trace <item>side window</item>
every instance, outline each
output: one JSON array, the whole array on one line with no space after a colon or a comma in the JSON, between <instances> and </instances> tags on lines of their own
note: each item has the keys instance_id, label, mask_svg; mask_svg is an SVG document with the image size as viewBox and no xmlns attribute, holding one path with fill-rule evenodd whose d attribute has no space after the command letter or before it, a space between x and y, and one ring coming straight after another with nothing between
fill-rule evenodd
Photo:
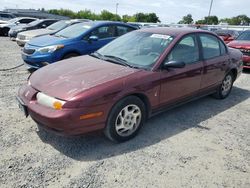
<instances>
[{"instance_id":1,"label":"side window","mask_svg":"<svg viewBox=\"0 0 250 188\"><path fill-rule=\"evenodd\" d=\"M191 35L184 37L173 49L168 56L167 61L181 61L187 63L185 64L190 64L198 61L199 59L199 50L197 42L195 35Z\"/></svg>"},{"instance_id":2,"label":"side window","mask_svg":"<svg viewBox=\"0 0 250 188\"><path fill-rule=\"evenodd\" d=\"M133 30L132 28L124 26L117 26L117 36L120 36L125 34Z\"/></svg>"},{"instance_id":3,"label":"side window","mask_svg":"<svg viewBox=\"0 0 250 188\"><path fill-rule=\"evenodd\" d=\"M22 19L18 21L21 23L27 24L33 21L35 20L29 19Z\"/></svg>"},{"instance_id":4,"label":"side window","mask_svg":"<svg viewBox=\"0 0 250 188\"><path fill-rule=\"evenodd\" d=\"M100 39L110 38L111 37L115 37L115 26L102 26L91 32L90 36L96 36Z\"/></svg>"},{"instance_id":5,"label":"side window","mask_svg":"<svg viewBox=\"0 0 250 188\"><path fill-rule=\"evenodd\" d=\"M220 49L221 55L225 55L227 52L225 45L220 41L219 40L220 45Z\"/></svg>"},{"instance_id":6,"label":"side window","mask_svg":"<svg viewBox=\"0 0 250 188\"><path fill-rule=\"evenodd\" d=\"M215 37L211 35L205 34L201 34L200 37L202 45L202 48L204 59L209 59L220 56L220 47L219 40Z\"/></svg>"}]
</instances>

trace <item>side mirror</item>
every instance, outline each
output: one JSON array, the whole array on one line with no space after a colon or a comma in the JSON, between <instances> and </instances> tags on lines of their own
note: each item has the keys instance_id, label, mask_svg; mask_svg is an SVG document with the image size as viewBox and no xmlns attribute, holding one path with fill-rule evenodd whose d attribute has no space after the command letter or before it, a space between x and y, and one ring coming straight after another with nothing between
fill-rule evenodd
<instances>
[{"instance_id":1,"label":"side mirror","mask_svg":"<svg viewBox=\"0 0 250 188\"><path fill-rule=\"evenodd\" d=\"M234 37L230 37L226 40L233 41L234 39Z\"/></svg>"},{"instance_id":2,"label":"side mirror","mask_svg":"<svg viewBox=\"0 0 250 188\"><path fill-rule=\"evenodd\" d=\"M17 25L21 23L19 22L18 20L16 23Z\"/></svg>"},{"instance_id":3,"label":"side mirror","mask_svg":"<svg viewBox=\"0 0 250 188\"><path fill-rule=\"evenodd\" d=\"M96 41L98 41L98 37L96 36L90 36L89 38L89 42Z\"/></svg>"},{"instance_id":4,"label":"side mirror","mask_svg":"<svg viewBox=\"0 0 250 188\"><path fill-rule=\"evenodd\" d=\"M170 61L168 62L164 62L163 67L164 69L173 68L184 68L185 67L185 63L182 61Z\"/></svg>"},{"instance_id":5,"label":"side mirror","mask_svg":"<svg viewBox=\"0 0 250 188\"><path fill-rule=\"evenodd\" d=\"M44 23L41 27L42 28L46 28L47 27Z\"/></svg>"}]
</instances>

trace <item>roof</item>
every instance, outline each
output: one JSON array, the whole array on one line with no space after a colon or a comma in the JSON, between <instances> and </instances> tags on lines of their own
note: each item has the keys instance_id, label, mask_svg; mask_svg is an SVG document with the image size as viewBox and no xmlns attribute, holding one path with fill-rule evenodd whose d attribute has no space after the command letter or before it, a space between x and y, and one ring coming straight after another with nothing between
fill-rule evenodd
<instances>
[{"instance_id":1,"label":"roof","mask_svg":"<svg viewBox=\"0 0 250 188\"><path fill-rule=\"evenodd\" d=\"M156 27L152 28L146 28L138 30L138 32L148 32L152 33L168 35L172 36L183 35L189 33L201 32L205 33L204 32L210 33L212 32L208 32L203 30L188 28L182 28L166 27Z\"/></svg>"}]
</instances>

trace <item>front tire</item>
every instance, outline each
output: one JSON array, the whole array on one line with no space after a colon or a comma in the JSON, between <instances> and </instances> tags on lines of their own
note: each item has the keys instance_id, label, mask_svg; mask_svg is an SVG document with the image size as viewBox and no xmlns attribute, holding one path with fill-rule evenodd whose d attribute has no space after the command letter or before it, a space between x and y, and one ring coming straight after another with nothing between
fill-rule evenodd
<instances>
[{"instance_id":1,"label":"front tire","mask_svg":"<svg viewBox=\"0 0 250 188\"><path fill-rule=\"evenodd\" d=\"M234 76L232 72L231 72L227 74L224 78L221 85L218 87L216 92L213 96L218 99L224 99L228 97L232 89L233 84L234 80Z\"/></svg>"},{"instance_id":2,"label":"front tire","mask_svg":"<svg viewBox=\"0 0 250 188\"><path fill-rule=\"evenodd\" d=\"M112 109L109 115L106 126L104 130L104 134L111 140L117 142L123 142L128 140L136 136L143 125L146 119L146 112L145 105L138 97L134 96L130 96L123 99L116 104L115 105Z\"/></svg>"}]
</instances>

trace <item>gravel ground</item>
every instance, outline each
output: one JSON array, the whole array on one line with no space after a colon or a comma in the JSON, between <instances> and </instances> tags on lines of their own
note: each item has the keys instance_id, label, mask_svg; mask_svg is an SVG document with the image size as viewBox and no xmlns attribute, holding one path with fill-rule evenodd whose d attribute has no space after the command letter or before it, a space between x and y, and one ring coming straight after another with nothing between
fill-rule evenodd
<instances>
[{"instance_id":1,"label":"gravel ground","mask_svg":"<svg viewBox=\"0 0 250 188\"><path fill-rule=\"evenodd\" d=\"M109 141L100 133L70 138L59 137L49 133L38 131L36 124L30 118L26 119L18 108L15 96L19 87L26 82L28 76L27 67L23 66L17 69L9 71L0 71L0 82L1 86L0 97L0 187L96 187L198 187L235 187L250 188L250 78L250 73L246 72L237 80L231 94L227 99L222 101L207 97L182 106L156 116L149 120L138 136L133 140L120 144L115 144ZM8 39L1 37L0 42L0 69L13 67L22 63L19 47Z\"/></svg>"}]
</instances>

